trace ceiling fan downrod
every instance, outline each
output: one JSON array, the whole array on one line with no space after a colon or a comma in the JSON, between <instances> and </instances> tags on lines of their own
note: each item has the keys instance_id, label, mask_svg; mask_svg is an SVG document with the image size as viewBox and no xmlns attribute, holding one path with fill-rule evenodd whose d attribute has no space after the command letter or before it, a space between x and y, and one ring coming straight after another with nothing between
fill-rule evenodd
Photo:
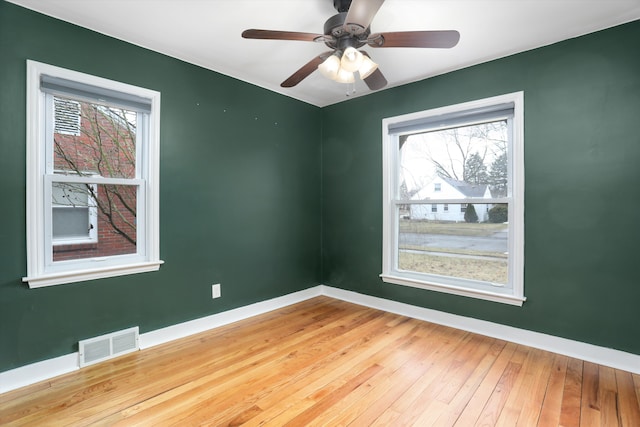
<instances>
[{"instance_id":1,"label":"ceiling fan downrod","mask_svg":"<svg viewBox=\"0 0 640 427\"><path fill-rule=\"evenodd\" d=\"M336 10L341 13L343 12L347 12L348 11L351 4L352 0L334 0L333 3Z\"/></svg>"}]
</instances>

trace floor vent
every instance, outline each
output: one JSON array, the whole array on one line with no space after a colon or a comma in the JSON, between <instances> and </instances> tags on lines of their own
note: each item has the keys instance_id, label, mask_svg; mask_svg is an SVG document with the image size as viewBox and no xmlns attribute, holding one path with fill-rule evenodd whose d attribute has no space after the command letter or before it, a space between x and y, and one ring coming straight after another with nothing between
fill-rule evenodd
<instances>
[{"instance_id":1,"label":"floor vent","mask_svg":"<svg viewBox=\"0 0 640 427\"><path fill-rule=\"evenodd\" d=\"M131 352L135 351L139 349L139 327L134 327L127 329L80 341L79 344L79 363L80 367L91 365L106 360Z\"/></svg>"}]
</instances>

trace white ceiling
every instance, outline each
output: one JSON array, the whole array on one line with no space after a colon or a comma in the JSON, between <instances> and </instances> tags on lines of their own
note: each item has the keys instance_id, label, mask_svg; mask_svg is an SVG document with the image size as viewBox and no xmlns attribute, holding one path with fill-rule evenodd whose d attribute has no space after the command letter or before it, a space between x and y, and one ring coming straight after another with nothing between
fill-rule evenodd
<instances>
[{"instance_id":1,"label":"white ceiling","mask_svg":"<svg viewBox=\"0 0 640 427\"><path fill-rule=\"evenodd\" d=\"M333 0L8 0L13 3L221 73L318 106L325 106L346 100L347 86L325 79L317 71L293 88L281 88L280 83L318 54L329 50L323 43L271 40L251 40L241 38L242 30L250 28L322 33L324 22L337 12L333 7ZM371 23L372 33L392 31L427 30L458 30L461 35L459 44L451 49L386 48L382 49L365 48L380 67L389 83L388 88L404 84L585 34L640 18L640 0L386 0ZM371 92L362 81L356 81L354 97Z\"/></svg>"}]
</instances>

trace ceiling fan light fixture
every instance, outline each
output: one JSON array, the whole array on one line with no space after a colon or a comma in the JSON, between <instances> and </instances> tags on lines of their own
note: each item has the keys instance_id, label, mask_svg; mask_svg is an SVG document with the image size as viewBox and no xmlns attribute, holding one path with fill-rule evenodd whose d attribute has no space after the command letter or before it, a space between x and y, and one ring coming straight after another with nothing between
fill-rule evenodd
<instances>
[{"instance_id":1,"label":"ceiling fan light fixture","mask_svg":"<svg viewBox=\"0 0 640 427\"><path fill-rule=\"evenodd\" d=\"M336 78L332 79L335 81L339 83L354 83L355 80L354 75L352 71L349 71L341 67L338 72Z\"/></svg>"},{"instance_id":2,"label":"ceiling fan light fixture","mask_svg":"<svg viewBox=\"0 0 640 427\"><path fill-rule=\"evenodd\" d=\"M361 65L358 71L361 79L363 80L370 76L374 71L378 69L378 64L373 61L368 57L363 55L363 60Z\"/></svg>"},{"instance_id":3,"label":"ceiling fan light fixture","mask_svg":"<svg viewBox=\"0 0 640 427\"><path fill-rule=\"evenodd\" d=\"M350 72L354 72L358 70L362 64L364 55L356 49L352 47L348 47L344 52L341 59L341 68L346 70Z\"/></svg>"},{"instance_id":4,"label":"ceiling fan light fixture","mask_svg":"<svg viewBox=\"0 0 640 427\"><path fill-rule=\"evenodd\" d=\"M340 67L340 61L339 57L334 54L327 58L327 59L318 66L318 69L322 75L332 80L336 80Z\"/></svg>"}]
</instances>

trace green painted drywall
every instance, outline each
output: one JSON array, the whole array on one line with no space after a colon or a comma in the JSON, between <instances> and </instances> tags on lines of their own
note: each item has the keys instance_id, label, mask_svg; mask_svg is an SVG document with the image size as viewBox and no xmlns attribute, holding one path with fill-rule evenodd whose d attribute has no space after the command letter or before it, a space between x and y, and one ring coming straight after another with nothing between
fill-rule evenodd
<instances>
[{"instance_id":1,"label":"green painted drywall","mask_svg":"<svg viewBox=\"0 0 640 427\"><path fill-rule=\"evenodd\" d=\"M640 134L640 58L636 41L640 39L639 21L426 80L323 108L323 284L412 304L640 354L640 285L637 250L640 239ZM383 283L381 279L382 179L381 119L393 116L523 90L525 95L525 293L528 299L522 308Z\"/></svg>"},{"instance_id":2,"label":"green painted drywall","mask_svg":"<svg viewBox=\"0 0 640 427\"><path fill-rule=\"evenodd\" d=\"M144 332L304 289L320 282L320 173L321 109L239 81L24 9L2 0L0 14L0 201L0 372L23 365L77 351L78 340L136 325ZM161 113L160 254L165 263L158 272L29 290L20 280L26 275L25 210L25 135L26 59L42 62L161 91ZM210 286L221 282L223 298L212 300Z\"/></svg>"},{"instance_id":3,"label":"green painted drywall","mask_svg":"<svg viewBox=\"0 0 640 427\"><path fill-rule=\"evenodd\" d=\"M637 22L321 109L0 1L0 162L0 200L0 371L76 351L77 340L138 324L143 332L285 294L319 283L640 354L639 288L635 272L635 244L639 239L640 190L634 184L639 181L640 138L636 122L640 114L640 60L631 40L640 39L640 26ZM161 256L166 262L159 272L30 290L20 280L26 274L25 217L25 88L26 58L155 89L162 93L161 161ZM525 90L526 235L526 294L529 300L520 308L382 283L378 276L381 266L381 118L520 90ZM223 299L210 300L210 283L223 283Z\"/></svg>"}]
</instances>

